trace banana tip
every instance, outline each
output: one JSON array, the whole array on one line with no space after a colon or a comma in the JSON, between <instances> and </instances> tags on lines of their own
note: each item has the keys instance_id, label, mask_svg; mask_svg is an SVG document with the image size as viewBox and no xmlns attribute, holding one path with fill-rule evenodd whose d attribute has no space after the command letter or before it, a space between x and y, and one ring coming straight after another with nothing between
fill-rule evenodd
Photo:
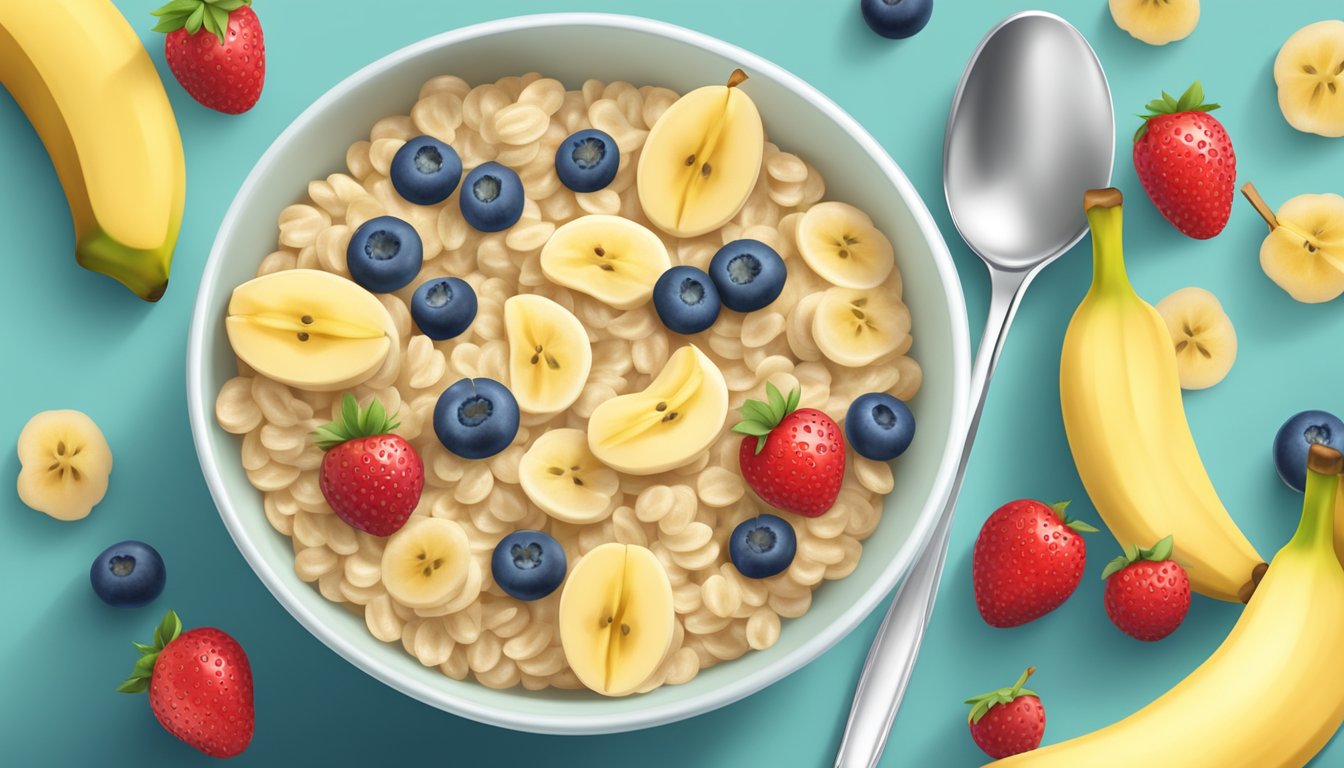
<instances>
[{"instance_id":1,"label":"banana tip","mask_svg":"<svg viewBox=\"0 0 1344 768\"><path fill-rule=\"evenodd\" d=\"M1344 473L1344 456L1338 451L1325 445L1313 444L1310 448L1307 465L1309 470L1323 475L1335 475Z\"/></svg>"},{"instance_id":2,"label":"banana tip","mask_svg":"<svg viewBox=\"0 0 1344 768\"><path fill-rule=\"evenodd\" d=\"M1086 190L1083 200L1084 212L1098 207L1105 208L1120 207L1123 202L1123 195L1119 189L1112 187L1107 188Z\"/></svg>"}]
</instances>

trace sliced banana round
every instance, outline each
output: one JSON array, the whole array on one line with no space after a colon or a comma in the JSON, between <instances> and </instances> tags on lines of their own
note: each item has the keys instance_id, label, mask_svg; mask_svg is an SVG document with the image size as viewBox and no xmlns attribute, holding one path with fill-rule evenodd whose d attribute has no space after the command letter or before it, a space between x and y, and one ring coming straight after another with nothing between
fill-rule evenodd
<instances>
[{"instance_id":1,"label":"sliced banana round","mask_svg":"<svg viewBox=\"0 0 1344 768\"><path fill-rule=\"evenodd\" d=\"M676 622L671 583L664 567L649 549L636 545L609 543L594 548L576 563L566 579L560 599L558 620L562 649L571 669L586 687L606 696L622 696L634 692L656 671L670 648Z\"/></svg>"},{"instance_id":2,"label":"sliced banana round","mask_svg":"<svg viewBox=\"0 0 1344 768\"><path fill-rule=\"evenodd\" d=\"M796 238L799 251L807 265L822 278L836 286L858 289L873 288L882 283L895 266L894 250L890 240L876 228L868 215L854 206L838 202L827 202L815 205L806 212L798 224Z\"/></svg>"},{"instance_id":3,"label":"sliced banana round","mask_svg":"<svg viewBox=\"0 0 1344 768\"><path fill-rule=\"evenodd\" d=\"M535 440L520 461L518 472L520 486L531 501L553 518L569 523L584 524L599 522L612 514L612 500L619 491L619 475L599 461L589 449L587 433L580 429L562 428L548 431Z\"/></svg>"},{"instance_id":4,"label":"sliced banana round","mask_svg":"<svg viewBox=\"0 0 1344 768\"><path fill-rule=\"evenodd\" d=\"M89 416L77 410L51 410L38 413L29 420L19 435L17 449L21 467L17 482L17 491L21 501L31 508L63 521L83 520L105 496L113 463L111 450L102 432Z\"/></svg>"},{"instance_id":5,"label":"sliced banana round","mask_svg":"<svg viewBox=\"0 0 1344 768\"><path fill-rule=\"evenodd\" d=\"M593 455L609 467L628 474L650 475L682 466L698 458L721 433L728 414L728 389L722 373L710 358L692 344L677 349L645 390L616 397L601 404L593 411L588 424L588 443Z\"/></svg>"},{"instance_id":6,"label":"sliced banana round","mask_svg":"<svg viewBox=\"0 0 1344 768\"><path fill-rule=\"evenodd\" d=\"M1290 199L1280 207L1276 217L1270 218L1272 230L1262 244L1260 251L1261 266L1267 276L1299 302L1319 303L1333 300L1344 293L1344 197L1336 194L1304 194Z\"/></svg>"},{"instance_id":7,"label":"sliced banana round","mask_svg":"<svg viewBox=\"0 0 1344 768\"><path fill-rule=\"evenodd\" d=\"M236 287L232 294L225 323L228 338L236 355L261 375L284 384L311 391L336 391L355 387L375 375L399 341L399 334L390 313L374 295L347 279L321 270L293 269L261 276Z\"/></svg>"},{"instance_id":8,"label":"sliced banana round","mask_svg":"<svg viewBox=\"0 0 1344 768\"><path fill-rule=\"evenodd\" d=\"M427 608L444 604L458 595L467 580L471 554L468 536L459 524L447 519L428 517L415 517L387 540L381 562L382 581L389 595L400 604L413 608Z\"/></svg>"},{"instance_id":9,"label":"sliced banana round","mask_svg":"<svg viewBox=\"0 0 1344 768\"><path fill-rule=\"evenodd\" d=\"M631 309L648 303L657 280L671 265L666 248L658 236L638 223L616 215L594 214L578 218L556 229L543 248L540 257L542 271L553 283L582 292L617 309Z\"/></svg>"},{"instance_id":10,"label":"sliced banana round","mask_svg":"<svg viewBox=\"0 0 1344 768\"><path fill-rule=\"evenodd\" d=\"M1305 26L1288 38L1275 58L1274 76L1278 89L1278 102L1285 119L1297 130L1329 137L1344 137L1344 20L1327 20Z\"/></svg>"},{"instance_id":11,"label":"sliced banana round","mask_svg":"<svg viewBox=\"0 0 1344 768\"><path fill-rule=\"evenodd\" d=\"M1200 18L1200 0L1109 0L1109 6L1112 17L1117 26L1135 38L1151 45L1162 45L1185 38L1193 32Z\"/></svg>"},{"instance_id":12,"label":"sliced banana round","mask_svg":"<svg viewBox=\"0 0 1344 768\"><path fill-rule=\"evenodd\" d=\"M825 291L814 315L812 326L813 339L824 356L842 366L857 367L867 365L895 351L907 339L911 326L911 317L907 307L890 296L889 292L880 288L863 290L835 287Z\"/></svg>"},{"instance_id":13,"label":"sliced banana round","mask_svg":"<svg viewBox=\"0 0 1344 768\"><path fill-rule=\"evenodd\" d=\"M760 172L764 150L764 132L761 117L751 98L738 86L748 78L741 70L734 70L726 85L705 86L687 93L670 106L651 128L641 152L636 176L637 191L643 212L655 226L676 237L694 237L720 228L740 211L755 186Z\"/></svg>"},{"instance_id":14,"label":"sliced banana round","mask_svg":"<svg viewBox=\"0 0 1344 768\"><path fill-rule=\"evenodd\" d=\"M520 294L506 300L504 306L505 329L509 344L510 388L522 412L544 415L559 413L577 401L587 382L592 362L592 352L587 333L580 321L560 304L541 296Z\"/></svg>"},{"instance_id":15,"label":"sliced banana round","mask_svg":"<svg viewBox=\"0 0 1344 768\"><path fill-rule=\"evenodd\" d=\"M1155 306L1166 323L1175 348L1180 385L1183 389L1196 390L1209 388L1223 380L1231 369L1237 355L1237 338L1233 325L1216 297L1204 288L1188 287L1172 293Z\"/></svg>"}]
</instances>

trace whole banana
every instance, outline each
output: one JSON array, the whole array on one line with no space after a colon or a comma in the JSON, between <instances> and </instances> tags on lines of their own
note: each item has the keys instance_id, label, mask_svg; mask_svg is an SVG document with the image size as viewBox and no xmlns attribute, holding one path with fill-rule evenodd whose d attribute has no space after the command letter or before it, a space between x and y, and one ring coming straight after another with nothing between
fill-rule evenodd
<instances>
[{"instance_id":1,"label":"whole banana","mask_svg":"<svg viewBox=\"0 0 1344 768\"><path fill-rule=\"evenodd\" d=\"M1077 310L1066 333L1061 359L1060 394L1064 424L1078 473L1094 505L1121 546L1147 547L1169 535L1174 536L1174 558L1188 570L1193 590L1221 600L1248 600L1264 570L1264 562L1224 509L1201 462L1184 413L1174 348L1166 325L1158 312L1135 293L1126 276L1122 247L1122 198L1118 189L1088 191L1084 202L1093 233L1095 272L1091 289Z\"/></svg>"},{"instance_id":2,"label":"whole banana","mask_svg":"<svg viewBox=\"0 0 1344 768\"><path fill-rule=\"evenodd\" d=\"M146 301L157 301L164 293L181 220L185 194L185 166L179 132L169 101L153 64L133 29L110 0L5 0L0 3L0 82L18 102L46 146L67 196L75 227L77 261L85 268L113 277Z\"/></svg>"},{"instance_id":3,"label":"whole banana","mask_svg":"<svg viewBox=\"0 0 1344 768\"><path fill-rule=\"evenodd\" d=\"M1324 446L1312 447L1303 516L1296 534L1275 558L1231 633L1205 662L1171 690L1135 714L1091 734L991 763L997 768L1119 768L1142 764L1146 768L1301 768L1326 744L1344 720L1344 655L1338 651L1339 638L1344 636L1344 572L1334 552L1333 533L1336 502L1344 456Z\"/></svg>"}]
</instances>

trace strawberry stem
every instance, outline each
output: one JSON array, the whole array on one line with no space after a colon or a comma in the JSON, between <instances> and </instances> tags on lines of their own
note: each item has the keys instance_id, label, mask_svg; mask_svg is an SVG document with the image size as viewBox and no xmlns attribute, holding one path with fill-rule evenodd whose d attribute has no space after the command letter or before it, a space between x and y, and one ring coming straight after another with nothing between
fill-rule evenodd
<instances>
[{"instance_id":1,"label":"strawberry stem","mask_svg":"<svg viewBox=\"0 0 1344 768\"><path fill-rule=\"evenodd\" d=\"M141 655L134 667L132 674L117 687L117 691L132 694L145 692L148 688L159 653L179 636L182 630L182 624L175 611L169 610L162 621L154 630L152 645L132 643Z\"/></svg>"},{"instance_id":2,"label":"strawberry stem","mask_svg":"<svg viewBox=\"0 0 1344 768\"><path fill-rule=\"evenodd\" d=\"M336 420L320 427L312 433L315 443L321 450L325 451L350 440L390 433L400 425L393 414L388 416L384 407L378 399L373 399L367 408L361 408L352 394L346 393L343 398L340 417Z\"/></svg>"},{"instance_id":3,"label":"strawberry stem","mask_svg":"<svg viewBox=\"0 0 1344 768\"><path fill-rule=\"evenodd\" d=\"M1169 535L1145 550L1132 543L1124 547L1124 553L1109 562L1103 571L1101 577L1103 581L1132 564L1144 560L1154 562L1162 562L1170 559L1174 545L1173 536Z\"/></svg>"},{"instance_id":4,"label":"strawberry stem","mask_svg":"<svg viewBox=\"0 0 1344 768\"><path fill-rule=\"evenodd\" d=\"M1252 183L1248 181L1241 188L1242 193L1266 222L1271 232L1278 228L1280 225L1274 213Z\"/></svg>"},{"instance_id":5,"label":"strawberry stem","mask_svg":"<svg viewBox=\"0 0 1344 768\"><path fill-rule=\"evenodd\" d=\"M252 0L172 0L151 13L160 19L153 31L166 34L185 28L189 35L195 35L203 28L208 32L216 36L222 47L226 42L229 16L233 11L245 6L250 6Z\"/></svg>"},{"instance_id":6,"label":"strawberry stem","mask_svg":"<svg viewBox=\"0 0 1344 768\"><path fill-rule=\"evenodd\" d=\"M963 703L973 705L967 720L971 723L978 723L990 709L999 704L1008 704L1021 696L1038 696L1035 691L1024 687L1028 678L1036 671L1036 667L1028 667L1011 688L1001 688L968 699Z\"/></svg>"},{"instance_id":7,"label":"strawberry stem","mask_svg":"<svg viewBox=\"0 0 1344 768\"><path fill-rule=\"evenodd\" d=\"M757 438L757 442L755 451L757 455L763 451L766 437L791 413L797 409L801 398L801 389L795 386L786 398L773 383L766 382L766 402L748 399L739 410L743 418L731 431Z\"/></svg>"},{"instance_id":8,"label":"strawberry stem","mask_svg":"<svg viewBox=\"0 0 1344 768\"><path fill-rule=\"evenodd\" d=\"M1149 102L1146 107L1149 113L1138 115L1144 122L1140 126L1134 136L1134 141L1138 142L1146 134L1150 120L1161 115L1168 115L1194 111L1209 112L1220 108L1220 104L1204 102L1204 93L1201 81L1195 81L1178 100L1163 90L1161 98Z\"/></svg>"}]
</instances>

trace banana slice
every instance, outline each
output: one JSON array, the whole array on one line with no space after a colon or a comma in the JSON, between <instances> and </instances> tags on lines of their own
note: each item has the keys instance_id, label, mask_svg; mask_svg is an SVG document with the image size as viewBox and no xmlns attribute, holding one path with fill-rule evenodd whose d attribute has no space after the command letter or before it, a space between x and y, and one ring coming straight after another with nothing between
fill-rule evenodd
<instances>
[{"instance_id":1,"label":"banana slice","mask_svg":"<svg viewBox=\"0 0 1344 768\"><path fill-rule=\"evenodd\" d=\"M623 696L633 692L655 672L669 650L674 633L675 613L669 576L655 555L646 547L608 542L586 553L571 570L561 594L558 616L561 644L566 660L581 682L595 692L609 696Z\"/></svg>"},{"instance_id":2,"label":"banana slice","mask_svg":"<svg viewBox=\"0 0 1344 768\"><path fill-rule=\"evenodd\" d=\"M1271 231L1262 244L1260 251L1261 266L1267 276L1299 302L1318 303L1332 300L1344 293L1344 198L1336 194L1304 194L1290 199L1274 214L1250 182L1243 186L1242 191L1269 225Z\"/></svg>"},{"instance_id":3,"label":"banana slice","mask_svg":"<svg viewBox=\"0 0 1344 768\"><path fill-rule=\"evenodd\" d=\"M416 517L388 539L381 561L382 582L390 596L400 604L413 608L427 608L443 604L453 599L461 590L467 579L471 555L468 537L459 523L442 518Z\"/></svg>"},{"instance_id":4,"label":"banana slice","mask_svg":"<svg viewBox=\"0 0 1344 768\"><path fill-rule=\"evenodd\" d=\"M827 202L812 206L799 222L796 235L798 249L807 265L821 277L836 286L857 289L874 288L885 280L895 265L893 246L887 237L875 227L866 213L845 203Z\"/></svg>"},{"instance_id":5,"label":"banana slice","mask_svg":"<svg viewBox=\"0 0 1344 768\"><path fill-rule=\"evenodd\" d=\"M585 293L617 309L632 309L649 302L656 280L672 265L665 246L658 236L636 222L614 215L595 214L581 217L558 228L544 245L540 257L543 272L553 283Z\"/></svg>"},{"instance_id":6,"label":"banana slice","mask_svg":"<svg viewBox=\"0 0 1344 768\"><path fill-rule=\"evenodd\" d=\"M609 516L612 510L611 500L619 490L619 476L600 462L590 451L586 432L578 429L562 428L548 431L538 438L522 457L518 471L520 486L530 500L553 518L569 523L584 524L599 522Z\"/></svg>"},{"instance_id":7,"label":"banana slice","mask_svg":"<svg viewBox=\"0 0 1344 768\"><path fill-rule=\"evenodd\" d=\"M865 366L893 352L907 339L911 326L911 317L905 305L893 299L888 292L879 288L863 290L834 287L824 292L813 319L812 332L816 345L826 357L837 364L850 367Z\"/></svg>"},{"instance_id":8,"label":"banana slice","mask_svg":"<svg viewBox=\"0 0 1344 768\"><path fill-rule=\"evenodd\" d=\"M1117 26L1139 40L1152 45L1162 45L1185 38L1193 32L1200 18L1199 0L1109 0L1109 6L1112 17Z\"/></svg>"},{"instance_id":9,"label":"banana slice","mask_svg":"<svg viewBox=\"0 0 1344 768\"><path fill-rule=\"evenodd\" d=\"M1344 137L1344 20L1326 20L1298 29L1282 46L1275 60L1274 76L1278 89L1278 102L1285 119L1297 130L1329 137Z\"/></svg>"},{"instance_id":10,"label":"banana slice","mask_svg":"<svg viewBox=\"0 0 1344 768\"><path fill-rule=\"evenodd\" d=\"M1196 287L1189 287L1174 292L1156 305L1156 309L1165 321L1174 344L1181 387L1188 390L1206 389L1223 380L1231 369L1237 354L1237 337L1233 326L1217 298L1207 290Z\"/></svg>"},{"instance_id":11,"label":"banana slice","mask_svg":"<svg viewBox=\"0 0 1344 768\"><path fill-rule=\"evenodd\" d=\"M593 455L609 467L628 474L649 475L680 467L699 457L720 434L728 413L728 391L724 377L713 361L692 344L675 350L661 370L645 390L616 397L601 404L593 411L588 424L588 442Z\"/></svg>"},{"instance_id":12,"label":"banana slice","mask_svg":"<svg viewBox=\"0 0 1344 768\"><path fill-rule=\"evenodd\" d=\"M509 298L504 305L505 328L509 343L510 388L522 412L545 415L556 414L566 409L578 398L587 382L592 362L592 352L587 333L580 321L560 304L541 296L521 294Z\"/></svg>"},{"instance_id":13,"label":"banana slice","mask_svg":"<svg viewBox=\"0 0 1344 768\"><path fill-rule=\"evenodd\" d=\"M734 70L726 86L707 86L691 91L672 104L652 126L641 153L636 175L638 197L646 217L663 231L678 237L693 237L718 229L739 213L756 184L763 158L764 134L761 118L752 100L737 86L748 78L741 70Z\"/></svg>"},{"instance_id":14,"label":"banana slice","mask_svg":"<svg viewBox=\"0 0 1344 768\"><path fill-rule=\"evenodd\" d=\"M251 280L235 288L229 304L225 330L235 353L257 372L275 381L310 391L336 391L351 388L366 381L378 371L392 349L399 344L399 335L391 315L378 299L355 283L333 274L319 270L297 269L274 273Z\"/></svg>"},{"instance_id":15,"label":"banana slice","mask_svg":"<svg viewBox=\"0 0 1344 768\"><path fill-rule=\"evenodd\" d=\"M38 413L29 420L19 435L17 450L21 466L17 482L18 495L25 505L59 520L70 521L84 519L105 495L113 462L111 450L101 430L86 414L73 410L52 410Z\"/></svg>"}]
</instances>

